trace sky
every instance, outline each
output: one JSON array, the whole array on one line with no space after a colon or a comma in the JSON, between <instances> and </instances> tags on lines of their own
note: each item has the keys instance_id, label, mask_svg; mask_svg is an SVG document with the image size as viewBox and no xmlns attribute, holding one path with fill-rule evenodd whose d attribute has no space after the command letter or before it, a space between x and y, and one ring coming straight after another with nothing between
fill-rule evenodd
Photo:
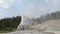
<instances>
[{"instance_id":1,"label":"sky","mask_svg":"<svg viewBox=\"0 0 60 34\"><path fill-rule=\"evenodd\" d=\"M0 18L10 17L15 16L26 16L31 18L32 17L36 18L41 16L42 15L56 11L60 11L60 0L0 0Z\"/></svg>"}]
</instances>

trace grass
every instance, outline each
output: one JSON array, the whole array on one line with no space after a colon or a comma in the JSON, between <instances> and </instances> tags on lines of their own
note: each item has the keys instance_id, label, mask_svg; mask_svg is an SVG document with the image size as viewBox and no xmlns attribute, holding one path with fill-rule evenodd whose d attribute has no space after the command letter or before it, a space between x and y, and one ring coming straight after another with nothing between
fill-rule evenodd
<instances>
[{"instance_id":1,"label":"grass","mask_svg":"<svg viewBox=\"0 0 60 34\"><path fill-rule=\"evenodd\" d=\"M0 31L0 34L3 34L13 32L17 30L15 29L11 30L4 30Z\"/></svg>"}]
</instances>

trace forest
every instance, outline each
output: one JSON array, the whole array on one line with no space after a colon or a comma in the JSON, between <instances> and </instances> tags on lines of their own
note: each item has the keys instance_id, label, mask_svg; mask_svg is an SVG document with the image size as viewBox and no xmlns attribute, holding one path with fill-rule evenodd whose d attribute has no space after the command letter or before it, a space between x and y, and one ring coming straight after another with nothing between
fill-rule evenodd
<instances>
[{"instance_id":1,"label":"forest","mask_svg":"<svg viewBox=\"0 0 60 34\"><path fill-rule=\"evenodd\" d=\"M16 29L19 24L20 24L21 20L21 16L18 16L14 17L11 18L10 16L9 18L7 17L3 19L0 19L0 31L5 30L9 30Z\"/></svg>"}]
</instances>

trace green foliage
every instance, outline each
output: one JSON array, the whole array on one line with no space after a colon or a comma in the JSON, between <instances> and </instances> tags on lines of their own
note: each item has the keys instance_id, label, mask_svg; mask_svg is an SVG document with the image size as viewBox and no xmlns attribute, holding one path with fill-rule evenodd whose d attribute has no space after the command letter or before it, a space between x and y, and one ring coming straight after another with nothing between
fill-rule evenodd
<instances>
[{"instance_id":1,"label":"green foliage","mask_svg":"<svg viewBox=\"0 0 60 34\"><path fill-rule=\"evenodd\" d=\"M17 16L15 17L9 18L5 18L0 20L0 31L3 30L9 30L16 29L19 24L21 21L21 16Z\"/></svg>"}]
</instances>

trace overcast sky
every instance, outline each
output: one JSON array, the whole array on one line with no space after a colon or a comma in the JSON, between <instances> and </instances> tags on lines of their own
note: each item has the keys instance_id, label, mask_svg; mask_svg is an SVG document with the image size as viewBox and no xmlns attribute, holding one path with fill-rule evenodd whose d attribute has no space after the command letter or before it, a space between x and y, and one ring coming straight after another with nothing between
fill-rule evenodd
<instances>
[{"instance_id":1,"label":"overcast sky","mask_svg":"<svg viewBox=\"0 0 60 34\"><path fill-rule=\"evenodd\" d=\"M41 15L55 11L60 10L60 0L0 0L0 18L9 17L13 16L24 15L30 17L39 17Z\"/></svg>"}]
</instances>

